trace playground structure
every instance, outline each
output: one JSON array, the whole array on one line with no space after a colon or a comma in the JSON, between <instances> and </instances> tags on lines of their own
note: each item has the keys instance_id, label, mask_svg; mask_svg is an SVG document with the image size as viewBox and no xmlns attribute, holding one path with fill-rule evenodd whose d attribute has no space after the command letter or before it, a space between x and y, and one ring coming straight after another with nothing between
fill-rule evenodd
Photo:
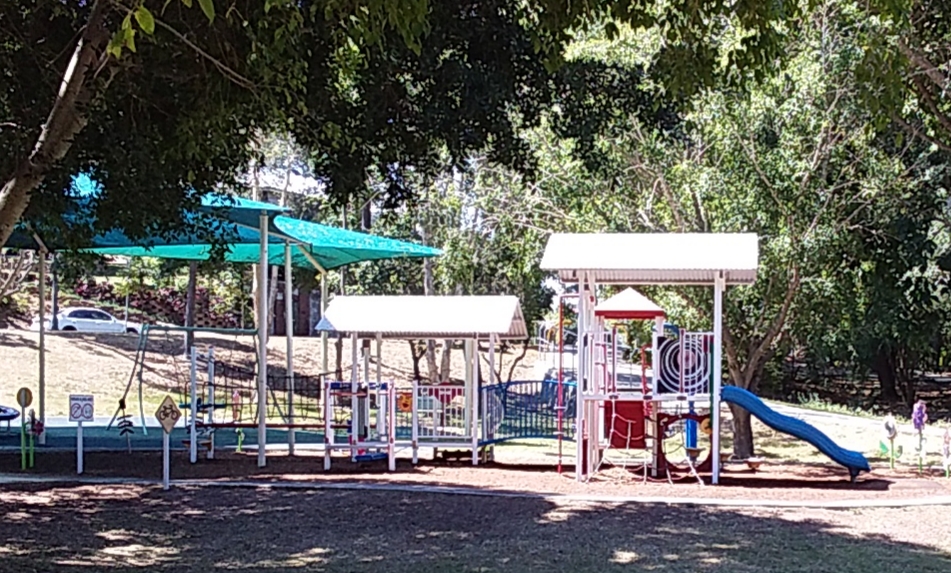
<instances>
[{"instance_id":1,"label":"playground structure","mask_svg":"<svg viewBox=\"0 0 951 573\"><path fill-rule=\"evenodd\" d=\"M775 412L752 394L737 388L722 389L722 339L723 295L727 286L754 283L758 266L758 240L755 234L555 234L550 237L540 267L556 272L563 283L576 285L577 307L577 384L575 417L576 439L576 480L583 481L596 472L610 449L650 451L650 460L642 468L656 477L671 470L671 453L665 445L666 438L679 434L683 441L684 461L690 474L710 471L714 485L719 482L721 465L720 444L720 411L724 402L738 404L775 429L807 441L848 469L852 478L869 469L867 460L860 453L844 450L810 425ZM612 285L704 285L713 287L712 332L683 332L665 325L662 311L631 289L598 305L599 287ZM654 319L651 349L651 371L648 377L646 348L641 348L641 385L619 385L617 331L605 323L610 320ZM700 447L699 438L709 435L709 447Z\"/></svg>"},{"instance_id":2,"label":"playground structure","mask_svg":"<svg viewBox=\"0 0 951 573\"><path fill-rule=\"evenodd\" d=\"M518 299L512 296L347 296L334 298L316 329L350 338L353 354L350 387L342 392L328 392L327 405L334 399L335 420L352 420L344 428L328 426L324 466L329 469L333 450L348 450L352 460L359 461L359 456L390 457L392 452L411 448L415 463L420 448L463 451L476 466L480 461L480 453L503 441L536 437L555 438L570 434L570 429L562 427L564 406L572 395L573 385L552 380L500 382L496 378L496 348L502 340L526 340L527 332ZM358 366L357 349L362 341L385 340L454 340L463 342L464 379L460 385L449 381L436 384L425 384L419 381L400 387L380 379L380 362L377 358L377 380L370 380L369 366L365 364L362 379ZM347 429L350 442L338 445L336 434L329 429ZM347 382L336 382L334 387L344 389ZM481 350L480 343L487 343L487 350ZM375 395L377 408L370 406ZM483 360L486 374L482 376Z\"/></svg>"},{"instance_id":3,"label":"playground structure","mask_svg":"<svg viewBox=\"0 0 951 573\"><path fill-rule=\"evenodd\" d=\"M439 256L440 251L425 246L326 226L285 216L286 207L213 193L203 194L199 208L181 213L185 220L206 219L216 236L210 241L208 235L185 231L174 235L165 234L133 240L120 228L93 237L83 251L97 254L189 260L206 260L214 256L213 244L227 244L225 260L236 263L257 263L258 301L255 325L269 324L268 284L269 265L280 265L284 267L288 372L293 373L293 296L292 271L294 267L309 269L320 276L322 305L327 301L327 272L355 262L384 259ZM258 467L266 466L266 399L268 383L267 362L267 328L255 332L257 347L257 375L258 423ZM36 250L44 262L48 254L71 247L64 242L57 229L28 229L18 225L4 247ZM93 198L102 192L102 186L85 173L74 177L69 191L75 201L64 221L67 225L84 224ZM45 424L46 373L45 354L46 262L39 265L39 299L38 421ZM183 330L200 331L188 323ZM326 362L327 342L324 336L324 356ZM44 444L45 434L40 434L39 441ZM125 397L118 408L124 410Z\"/></svg>"},{"instance_id":4,"label":"playground structure","mask_svg":"<svg viewBox=\"0 0 951 573\"><path fill-rule=\"evenodd\" d=\"M145 325L139 337L133 366L121 404L126 405L135 384L137 388L141 432L148 435L142 395L144 386L161 382L172 391L179 407L185 412L184 420L189 432L190 461L196 462L198 446L205 446L209 460L215 456L215 432L227 429L243 434L244 429L258 428L262 418L267 428L286 430L289 453L294 453L296 431L322 427L322 418L314 415L320 409L321 376L302 376L289 369L284 372L266 371L265 395L263 400L258 400L260 371L256 363L249 365L230 360L236 340L228 341L228 337L256 335L256 330L224 329L159 325ZM217 335L209 341L195 343L186 355L181 354L185 333L191 334L197 340L203 335ZM121 408L116 410L109 427L125 413ZM288 366L292 365L293 356L289 355ZM159 380L146 380L157 375Z\"/></svg>"},{"instance_id":5,"label":"playground structure","mask_svg":"<svg viewBox=\"0 0 951 573\"><path fill-rule=\"evenodd\" d=\"M413 463L418 461L421 448L465 455L478 465L481 453L506 440L532 438L572 438L569 416L573 416L574 384L563 379L498 382L496 372L497 347L501 341L527 338L524 320L517 297L369 297L336 296L316 330L331 336L346 336L350 341L350 380L332 380L328 375L304 376L291 370L284 372L268 369L264 400L258 398L258 371L232 359L227 338L251 335L254 331L156 326L144 327L125 396L130 396L138 383L139 413L144 428L146 414L141 406L142 386L157 383L150 375L176 388L178 405L184 410L191 461L197 463L201 447L209 458L214 458L217 431L257 429L262 418L268 429L286 431L288 451L293 454L296 435L305 431L312 445L316 438L323 446L324 464L328 470L337 454L346 453L351 462L385 461L394 470L396 452L411 451ZM401 384L383 378L381 347L383 340L421 340L442 339L461 341L465 374L463 380L429 384L419 380ZM194 333L196 342L187 358L180 354L184 332ZM376 343L375 361L370 349Z\"/></svg>"},{"instance_id":6,"label":"playground structure","mask_svg":"<svg viewBox=\"0 0 951 573\"><path fill-rule=\"evenodd\" d=\"M556 271L563 282L574 285L578 322L574 335L572 368L565 368L565 327L560 322L557 346L545 338L546 351L557 348L556 365L542 380L501 382L495 374L496 351L501 341L528 338L516 297L336 297L318 325L324 344L324 374L311 378L294 375L292 336L287 336L287 373L280 375L267 371L267 332L155 326L142 329L137 357L140 412L145 433L141 378L151 331L255 335L257 367L235 365L211 347L189 349L187 378L179 386L179 405L187 411L190 457L195 463L200 443L214 456L214 432L224 428L256 428L258 465L265 466L267 428L287 430L288 449L293 455L296 431L319 433L324 445L325 466L329 469L335 452L346 451L352 461L386 460L394 470L396 451L410 449L416 462L420 448L465 450L475 465L494 445L509 440L540 438L558 439L560 468L564 441L575 441L576 479L585 480L605 462L639 466L656 477L681 468L693 476L708 470L717 484L720 470L720 412L723 401L740 405L774 428L808 441L849 470L853 478L869 466L862 454L842 449L815 429L776 413L750 393L722 387L722 297L727 286L753 283L758 265L757 237L747 234L642 234L638 235L552 235L541 268ZM464 340L465 377L462 383L404 384L382 380L379 347L383 340ZM685 332L665 322L665 312L631 288L606 301L597 301L601 286L630 285L713 285L713 326L710 332ZM326 272L313 241L294 240L271 232L274 214L254 203L238 225L247 231L257 221L258 260L283 261L288 278L297 253L325 278ZM350 380L326 380L327 336L349 336L353 353ZM613 321L654 320L651 344L635 349L624 349ZM369 344L364 345L362 377L358 359L359 343L375 341L378 349L376 378L369 373ZM286 318L291 321L292 282L285 281ZM267 324L267 300L261 298L257 323ZM374 247L376 259L394 256L392 251ZM673 443L679 439L684 459L675 459ZM259 291L265 294L268 277L261 270ZM630 452L647 454L632 465ZM480 364L487 353L487 382ZM43 417L41 360L40 422ZM322 280L322 304L326 304L326 283ZM640 375L633 363L640 353ZM120 408L125 419L125 397Z\"/></svg>"}]
</instances>

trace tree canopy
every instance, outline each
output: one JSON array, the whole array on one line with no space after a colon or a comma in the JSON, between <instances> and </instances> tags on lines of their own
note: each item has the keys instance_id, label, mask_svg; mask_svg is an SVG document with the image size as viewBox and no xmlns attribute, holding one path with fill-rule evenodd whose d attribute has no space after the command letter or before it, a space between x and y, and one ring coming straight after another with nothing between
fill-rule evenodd
<instances>
[{"instance_id":1,"label":"tree canopy","mask_svg":"<svg viewBox=\"0 0 951 573\"><path fill-rule=\"evenodd\" d=\"M435 150L446 147L458 163L470 151L486 151L491 160L529 172L525 148L514 134L517 127L533 125L558 92L557 80L547 74L560 60L561 48L574 32L607 22L609 31L620 24L652 29L664 42L651 65L670 94L690 94L720 79L733 83L766 70L782 51L783 22L797 13L796 4L715 2L683 5L664 2L430 2L290 1L204 0L197 2L94 0L84 1L16 0L0 6L0 64L5 80L0 95L0 145L8 151L0 161L0 244L31 203L30 221L56 225L70 176L84 170L99 179L105 190L96 213L100 228L123 227L132 235L179 226L181 209L195 202L197 194L234 179L251 161L250 139L257 129L286 129L295 134L340 200L354 192L369 164L384 169L431 168ZM395 173L392 197L397 203L409 193Z\"/></svg>"}]
</instances>

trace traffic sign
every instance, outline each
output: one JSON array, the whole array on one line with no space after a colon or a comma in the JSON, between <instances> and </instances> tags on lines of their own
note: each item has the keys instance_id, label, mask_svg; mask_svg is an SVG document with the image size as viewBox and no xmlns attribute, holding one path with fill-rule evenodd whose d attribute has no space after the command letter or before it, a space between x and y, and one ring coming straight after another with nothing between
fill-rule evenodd
<instances>
[{"instance_id":1,"label":"traffic sign","mask_svg":"<svg viewBox=\"0 0 951 573\"><path fill-rule=\"evenodd\" d=\"M69 395L69 422L94 422L94 397L91 395Z\"/></svg>"},{"instance_id":2,"label":"traffic sign","mask_svg":"<svg viewBox=\"0 0 951 573\"><path fill-rule=\"evenodd\" d=\"M156 412L156 417L166 434L170 433L172 429L181 417L181 411L173 399L167 395Z\"/></svg>"},{"instance_id":3,"label":"traffic sign","mask_svg":"<svg viewBox=\"0 0 951 573\"><path fill-rule=\"evenodd\" d=\"M30 389L23 386L17 393L17 401L21 408L25 408L29 407L32 402L33 397Z\"/></svg>"}]
</instances>

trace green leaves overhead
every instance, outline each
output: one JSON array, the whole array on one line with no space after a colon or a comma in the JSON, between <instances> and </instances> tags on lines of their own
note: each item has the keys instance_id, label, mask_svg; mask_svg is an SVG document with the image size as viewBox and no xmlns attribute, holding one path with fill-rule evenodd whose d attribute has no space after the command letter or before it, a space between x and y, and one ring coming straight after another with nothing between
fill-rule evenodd
<instances>
[{"instance_id":1,"label":"green leaves overhead","mask_svg":"<svg viewBox=\"0 0 951 573\"><path fill-rule=\"evenodd\" d=\"M843 2L842 11L853 19L856 34L862 41L863 57L860 72L863 82L865 103L875 115L877 129L883 130L894 124L907 134L951 151L951 101L947 92L951 77L944 65L951 50L951 6L938 0L906 1L878 0L858 7Z\"/></svg>"},{"instance_id":2,"label":"green leaves overhead","mask_svg":"<svg viewBox=\"0 0 951 573\"><path fill-rule=\"evenodd\" d=\"M660 48L644 66L662 87L655 94L693 94L721 79L738 86L755 67L766 69L776 61L787 29L781 21L799 14L795 4L780 3L567 1L375 0L229 0L226 11L212 0L187 0L134 0L130 2L38 3L31 0L13 0L0 6L0 69L4 70L3 120L26 127L15 134L0 131L0 146L12 151L0 158L0 173L11 182L35 146L60 84L80 34L88 33L111 57L79 80L69 123L91 133L61 139L55 167L43 170L35 188L21 194L15 209L3 211L19 217L31 197L62 195L66 173L95 168L112 185L121 186L102 221L142 228L149 225L148 217L136 222L136 209L153 201L159 206L147 211L164 225L192 188L231 182L247 161L249 134L260 129L289 130L311 151L315 169L341 203L364 188L370 166L388 173L387 207L410 200L415 189L404 183L409 169L431 174L442 167L437 155L445 149L458 167L473 153L531 176L535 161L520 132L533 128L552 105L564 106L567 127L618 129L617 117L600 111L606 104L625 103L622 109L650 113L635 70L606 66L574 79L557 68L565 43L583 31L652 27ZM584 62L561 70L589 70ZM32 37L22 41L20 31L29 29ZM37 68L42 60L56 65Z\"/></svg>"}]
</instances>

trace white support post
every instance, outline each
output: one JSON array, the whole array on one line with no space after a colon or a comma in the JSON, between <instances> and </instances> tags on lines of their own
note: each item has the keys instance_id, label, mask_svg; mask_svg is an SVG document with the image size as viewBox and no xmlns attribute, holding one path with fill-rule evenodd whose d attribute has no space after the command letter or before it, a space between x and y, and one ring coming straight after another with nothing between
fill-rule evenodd
<instances>
[{"instance_id":1,"label":"white support post","mask_svg":"<svg viewBox=\"0 0 951 573\"><path fill-rule=\"evenodd\" d=\"M351 454L351 461L356 463L357 452L356 443L363 425L362 414L360 406L360 401L357 396L359 389L358 333L351 333L351 394L350 398L351 412L350 436Z\"/></svg>"},{"instance_id":2,"label":"white support post","mask_svg":"<svg viewBox=\"0 0 951 573\"><path fill-rule=\"evenodd\" d=\"M419 389L418 380L414 379L412 382L412 425L411 430L412 452L412 461L414 465L418 465L419 433L419 420L418 407Z\"/></svg>"},{"instance_id":3,"label":"white support post","mask_svg":"<svg viewBox=\"0 0 951 573\"><path fill-rule=\"evenodd\" d=\"M320 286L321 292L320 296L321 316L321 320L324 316L327 308L328 289L326 272L322 272L320 276ZM321 334L322 356L322 371L325 375L328 371L329 365L328 347L328 335L327 331L322 331Z\"/></svg>"},{"instance_id":4,"label":"white support post","mask_svg":"<svg viewBox=\"0 0 951 573\"><path fill-rule=\"evenodd\" d=\"M293 316L293 290L291 245L288 241L284 243L284 261L285 283L284 295L285 301L285 328L286 350L287 389L288 397L288 418L289 426L287 436L288 452L291 457L295 454L295 443L296 439L294 426L294 393L295 379L294 368L293 327L294 323Z\"/></svg>"},{"instance_id":5,"label":"white support post","mask_svg":"<svg viewBox=\"0 0 951 573\"><path fill-rule=\"evenodd\" d=\"M45 292L46 274L46 264L47 252L45 248L41 248L39 255L39 284L38 288L39 300L39 334L38 344L39 348L38 365L38 400L39 420L46 428L45 411L45 394L46 370L45 366L46 362L45 351L45 308L46 296ZM39 445L45 445L47 432L45 430L40 435L38 439Z\"/></svg>"},{"instance_id":6,"label":"white support post","mask_svg":"<svg viewBox=\"0 0 951 573\"><path fill-rule=\"evenodd\" d=\"M474 348L477 348L477 341L473 340L465 340L463 346L465 370L464 379L464 393L467 400L471 399L470 392L474 373L473 360ZM468 429L471 425L471 409L465 408L463 413L464 425ZM465 404L469 404L468 400Z\"/></svg>"},{"instance_id":7,"label":"white support post","mask_svg":"<svg viewBox=\"0 0 951 573\"><path fill-rule=\"evenodd\" d=\"M258 410L257 461L258 467L266 467L266 443L267 387L268 379L267 372L268 310L268 271L269 267L268 246L268 217L266 213L262 213L259 218L260 229L259 260L258 268L259 272L258 283L258 314L256 323L258 338L258 373L257 406Z\"/></svg>"},{"instance_id":8,"label":"white support post","mask_svg":"<svg viewBox=\"0 0 951 573\"><path fill-rule=\"evenodd\" d=\"M490 334L489 341L489 386L494 385L500 382L495 379L495 356L496 334Z\"/></svg>"},{"instance_id":9,"label":"white support post","mask_svg":"<svg viewBox=\"0 0 951 573\"><path fill-rule=\"evenodd\" d=\"M617 392L618 353L618 330L616 326L612 328L612 355L611 370L608 384L609 388L608 392L615 393ZM602 429L605 427L601 424Z\"/></svg>"},{"instance_id":10,"label":"white support post","mask_svg":"<svg viewBox=\"0 0 951 573\"><path fill-rule=\"evenodd\" d=\"M215 369L214 346L209 346L207 354L207 378L208 390L207 394L208 400L207 404L209 408L206 423L211 423L214 421L215 401ZM210 441L206 459L214 459L215 451L215 431L211 431L208 436Z\"/></svg>"},{"instance_id":11,"label":"white support post","mask_svg":"<svg viewBox=\"0 0 951 573\"><path fill-rule=\"evenodd\" d=\"M388 467L389 471L396 471L396 448L395 443L396 435L396 399L395 382L389 382L387 389L387 421Z\"/></svg>"},{"instance_id":12,"label":"white support post","mask_svg":"<svg viewBox=\"0 0 951 573\"><path fill-rule=\"evenodd\" d=\"M81 420L77 422L77 475L81 475L84 471L83 432L83 423Z\"/></svg>"},{"instance_id":13,"label":"white support post","mask_svg":"<svg viewBox=\"0 0 951 573\"><path fill-rule=\"evenodd\" d=\"M332 426L333 411L331 387L329 383L325 381L324 391L324 427L325 431L324 446L324 470L329 471L331 467L331 461L332 447L334 443L334 430Z\"/></svg>"},{"instance_id":14,"label":"white support post","mask_svg":"<svg viewBox=\"0 0 951 573\"><path fill-rule=\"evenodd\" d=\"M478 451L479 435L478 409L479 395L478 383L479 379L479 370L480 366L478 338L472 342L473 347L471 353L473 370L469 387L469 396L471 408L470 422L470 426L472 446L472 465L477 467L479 459ZM490 348L492 339L490 335Z\"/></svg>"},{"instance_id":15,"label":"white support post","mask_svg":"<svg viewBox=\"0 0 951 573\"><path fill-rule=\"evenodd\" d=\"M189 395L190 401L189 442L189 459L192 464L197 463L197 425L198 403L197 378L197 350L194 345L189 349L190 367L190 390Z\"/></svg>"},{"instance_id":16,"label":"white support post","mask_svg":"<svg viewBox=\"0 0 951 573\"><path fill-rule=\"evenodd\" d=\"M720 414L721 404L720 400L722 377L722 332L723 310L723 295L726 287L724 275L720 271L716 276L714 286L713 365L712 405L711 418L712 434L711 438L712 460L712 483L718 485L721 467L720 452Z\"/></svg>"},{"instance_id":17,"label":"white support post","mask_svg":"<svg viewBox=\"0 0 951 573\"><path fill-rule=\"evenodd\" d=\"M598 439L600 435L598 431L599 419L599 402L591 400L586 402L588 410L585 414L587 430L587 449L586 456L587 462L586 475L591 476L599 464L599 446ZM597 285L590 276L586 278L590 294L586 296L586 323L591 331L591 335L588 339L588 348L594 347L594 337L597 333L593 327L598 325L594 315L594 308L596 304ZM588 360L589 382L588 390L589 394L601 390L595 386L596 377L594 370L596 361ZM607 358L606 354L607 346L603 345L605 369L601 371L606 372Z\"/></svg>"},{"instance_id":18,"label":"white support post","mask_svg":"<svg viewBox=\"0 0 951 573\"><path fill-rule=\"evenodd\" d=\"M369 340L364 347L364 343L361 343L361 347L360 352L362 356L363 360L363 379L368 385L371 379L370 370L370 351Z\"/></svg>"},{"instance_id":19,"label":"white support post","mask_svg":"<svg viewBox=\"0 0 951 573\"><path fill-rule=\"evenodd\" d=\"M583 481L586 469L583 465L585 441L585 406L583 395L585 390L586 370L588 361L585 331L588 325L586 318L587 296L585 290L586 285L585 274L582 274L578 284L578 304L576 342L577 361L576 382L576 404L575 408L576 416L575 425L576 455L575 472L577 481Z\"/></svg>"},{"instance_id":20,"label":"white support post","mask_svg":"<svg viewBox=\"0 0 951 573\"><path fill-rule=\"evenodd\" d=\"M496 334L490 334L489 359L489 385L494 386L501 383L501 379L496 378L495 360L496 356L495 349L498 342L498 338ZM483 403L483 407L482 412L483 418L487 418L488 406L486 396L479 392L477 394L477 403L481 399ZM486 432L482 435L486 439L490 438ZM487 461L493 461L494 453L492 457L488 457ZM487 431L486 425L478 425ZM494 452L494 447L488 447L490 451Z\"/></svg>"},{"instance_id":21,"label":"white support post","mask_svg":"<svg viewBox=\"0 0 951 573\"><path fill-rule=\"evenodd\" d=\"M652 378L651 383L653 402L651 411L653 419L649 421L652 437L651 447L652 451L652 462L651 473L652 477L658 477L661 454L661 441L658 411L661 403L656 401L661 389L659 380L663 369L659 348L659 340L664 334L664 327L665 319L658 316L655 320L654 330L652 338L651 364Z\"/></svg>"},{"instance_id":22,"label":"white support post","mask_svg":"<svg viewBox=\"0 0 951 573\"><path fill-rule=\"evenodd\" d=\"M378 390L382 388L382 334L377 332L376 339L376 368L375 377ZM391 419L387 416L378 416L383 422L382 427L377 428L378 433L382 436L387 435L392 432L395 433L395 417ZM391 385L395 385L395 381Z\"/></svg>"},{"instance_id":23,"label":"white support post","mask_svg":"<svg viewBox=\"0 0 951 573\"><path fill-rule=\"evenodd\" d=\"M170 436L168 432L163 431L163 490L170 490Z\"/></svg>"}]
</instances>

